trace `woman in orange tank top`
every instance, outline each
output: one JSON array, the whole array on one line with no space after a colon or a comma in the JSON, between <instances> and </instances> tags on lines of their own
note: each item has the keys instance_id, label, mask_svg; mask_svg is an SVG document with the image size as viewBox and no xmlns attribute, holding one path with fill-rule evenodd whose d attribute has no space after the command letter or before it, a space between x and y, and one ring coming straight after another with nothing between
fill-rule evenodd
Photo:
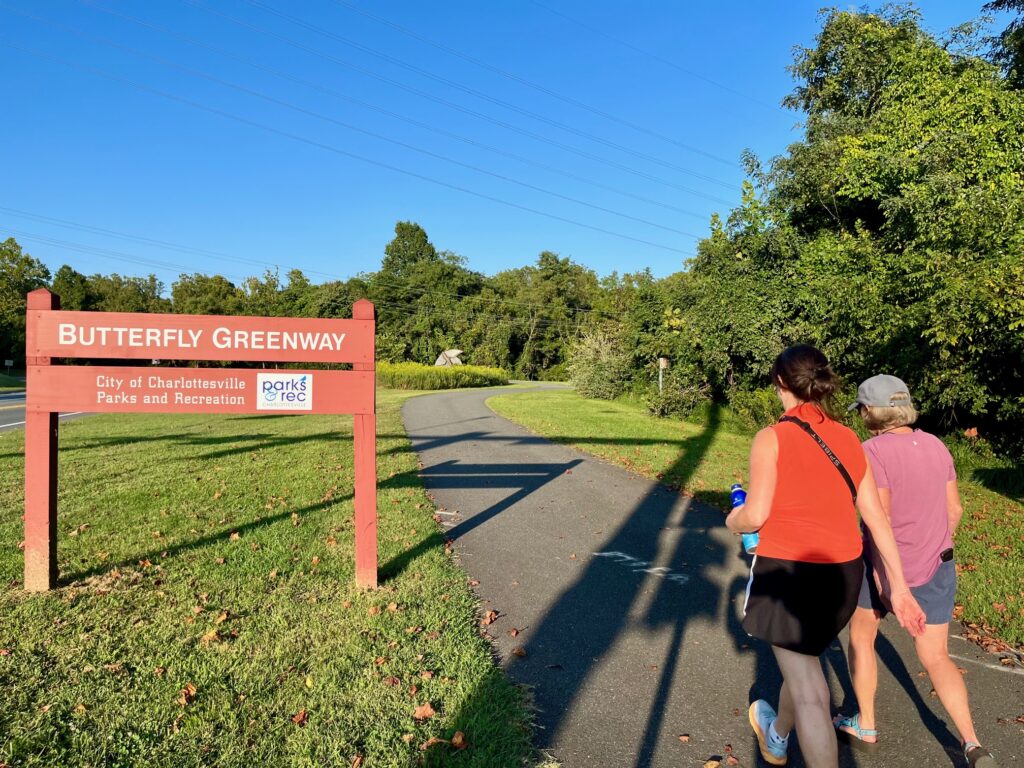
<instances>
[{"instance_id":1,"label":"woman in orange tank top","mask_svg":"<svg viewBox=\"0 0 1024 768\"><path fill-rule=\"evenodd\" d=\"M726 523L734 533L760 531L760 541L748 584L742 625L749 634L770 643L784 678L777 714L765 700L752 702L748 714L764 759L772 765L786 765L789 732L794 726L799 732L802 753L808 768L835 768L838 763L836 739L829 709L830 695L818 657L836 638L855 610L863 573L857 513L871 533L893 588L892 609L902 625L915 637L924 631L924 615L906 585L892 532L879 500L877 488L857 435L831 417L831 398L839 383L825 356L813 346L799 345L786 349L776 360L770 374L786 413L778 424L760 431L753 440L750 459L750 487L745 504L734 509Z\"/></svg>"}]
</instances>

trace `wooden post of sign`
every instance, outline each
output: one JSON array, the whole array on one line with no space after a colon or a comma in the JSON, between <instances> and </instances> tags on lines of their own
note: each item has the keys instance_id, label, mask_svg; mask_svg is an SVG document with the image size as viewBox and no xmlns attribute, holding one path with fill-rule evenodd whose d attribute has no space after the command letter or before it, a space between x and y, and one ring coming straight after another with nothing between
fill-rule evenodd
<instances>
[{"instance_id":1,"label":"wooden post of sign","mask_svg":"<svg viewBox=\"0 0 1024 768\"><path fill-rule=\"evenodd\" d=\"M357 585L366 588L376 588L378 580L377 544L376 457L375 374L373 380L373 414L354 414L355 502L355 573ZM353 304L353 320L375 320L375 307L370 301L363 299ZM354 370L375 371L375 363L353 363Z\"/></svg>"},{"instance_id":2,"label":"wooden post of sign","mask_svg":"<svg viewBox=\"0 0 1024 768\"><path fill-rule=\"evenodd\" d=\"M26 365L25 476L24 585L26 590L35 592L48 591L57 585L57 483L58 413L33 410L31 399L35 367L51 365L51 358L32 355L31 342L34 336L34 312L41 310L56 310L60 308L60 298L43 288L28 293L26 328L27 334Z\"/></svg>"}]
</instances>

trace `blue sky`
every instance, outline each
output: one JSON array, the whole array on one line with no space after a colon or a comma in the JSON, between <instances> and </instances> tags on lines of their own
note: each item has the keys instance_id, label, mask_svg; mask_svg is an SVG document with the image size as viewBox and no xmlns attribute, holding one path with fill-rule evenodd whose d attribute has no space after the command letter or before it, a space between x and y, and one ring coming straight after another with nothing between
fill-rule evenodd
<instances>
[{"instance_id":1,"label":"blue sky","mask_svg":"<svg viewBox=\"0 0 1024 768\"><path fill-rule=\"evenodd\" d=\"M0 196L0 238L11 235L53 270L65 262L86 273L155 274L169 286L180 272L221 273L235 280L273 268L302 268L315 283L377 269L396 220L418 221L436 246L465 256L471 268L488 274L533 262L543 249L561 253L604 274L650 268L658 276L679 270L715 211L725 212L738 201L745 147L767 159L798 138L800 115L778 106L793 84L786 70L795 45L811 45L818 26L817 3L537 0L496 3L345 0L149 0L0 0L0 59L6 116L0 134L5 182ZM921 2L926 28L937 32L977 15L982 2Z\"/></svg>"}]
</instances>

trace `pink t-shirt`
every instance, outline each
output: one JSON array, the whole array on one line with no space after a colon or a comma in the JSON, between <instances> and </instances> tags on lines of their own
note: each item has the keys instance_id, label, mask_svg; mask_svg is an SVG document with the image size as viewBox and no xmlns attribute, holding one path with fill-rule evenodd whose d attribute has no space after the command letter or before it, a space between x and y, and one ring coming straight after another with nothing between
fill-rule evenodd
<instances>
[{"instance_id":1,"label":"pink t-shirt","mask_svg":"<svg viewBox=\"0 0 1024 768\"><path fill-rule=\"evenodd\" d=\"M891 497L891 522L908 586L920 586L932 578L941 563L940 553L952 545L947 513L946 486L956 475L953 459L945 445L936 437L919 429L909 433L888 433L871 438L863 444L878 487L889 490ZM881 571L881 562L870 540L870 534L865 530L865 549L872 558L877 570Z\"/></svg>"}]
</instances>

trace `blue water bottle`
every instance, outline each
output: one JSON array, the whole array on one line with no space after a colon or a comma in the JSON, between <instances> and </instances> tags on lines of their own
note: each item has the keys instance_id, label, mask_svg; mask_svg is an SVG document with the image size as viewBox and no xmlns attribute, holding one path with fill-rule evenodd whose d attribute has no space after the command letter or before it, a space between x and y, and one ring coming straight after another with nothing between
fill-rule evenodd
<instances>
[{"instance_id":1,"label":"blue water bottle","mask_svg":"<svg viewBox=\"0 0 1024 768\"><path fill-rule=\"evenodd\" d=\"M759 543L759 535L757 532L741 534L742 545L746 553L751 554L755 554ZM731 488L731 499L732 507L735 508L745 503L747 494L740 483L734 483Z\"/></svg>"}]
</instances>

